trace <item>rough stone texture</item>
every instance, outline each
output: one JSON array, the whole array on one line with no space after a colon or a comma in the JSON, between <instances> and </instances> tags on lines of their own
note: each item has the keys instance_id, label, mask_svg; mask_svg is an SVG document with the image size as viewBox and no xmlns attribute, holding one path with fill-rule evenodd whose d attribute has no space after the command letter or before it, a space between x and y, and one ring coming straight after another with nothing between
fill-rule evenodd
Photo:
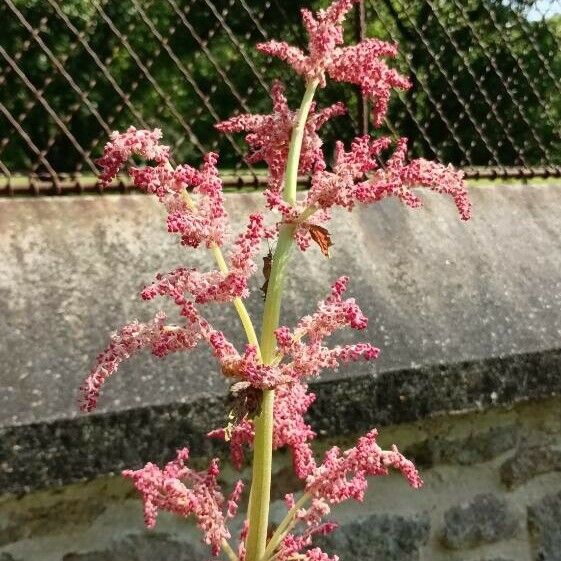
<instances>
[{"instance_id":1,"label":"rough stone texture","mask_svg":"<svg viewBox=\"0 0 561 561\"><path fill-rule=\"evenodd\" d=\"M35 538L50 535L62 525L73 526L78 526L89 524L105 510L105 506L102 500L91 500L85 501L78 500L67 501L51 504L44 508L39 507L31 508L23 514L11 516L8 523L0 526L0 547L7 544L31 537Z\"/></svg>"},{"instance_id":2,"label":"rough stone texture","mask_svg":"<svg viewBox=\"0 0 561 561\"><path fill-rule=\"evenodd\" d=\"M472 559L469 561L514 561L511 559L509 559L501 557L496 557L488 558L487 557L483 558Z\"/></svg>"},{"instance_id":3,"label":"rough stone texture","mask_svg":"<svg viewBox=\"0 0 561 561\"><path fill-rule=\"evenodd\" d=\"M148 461L163 462L173 457L177 448L188 444L195 456L208 456L225 450L217 441L206 438L206 433L214 427L224 425L225 398L203 395L186 403L140 407L123 411L0 428L0 489L4 492L23 492L52 485L58 485L119 471L128 467L138 467ZM467 410L494 403L488 392L494 386L498 391L494 401L498 405L515 400L538 397L549 392L557 383L561 392L561 352L546 353L438 367L431 367L381 374L377 377L367 376L321 382L313 385L318 398L311 410L311 421L319 433L335 436L352 435L372 427L412 421L434 414L454 410ZM519 384L526 372L535 370L532 390Z\"/></svg>"},{"instance_id":4,"label":"rough stone texture","mask_svg":"<svg viewBox=\"0 0 561 561\"><path fill-rule=\"evenodd\" d=\"M209 556L189 543L180 541L169 536L160 534L148 532L140 536L136 535L126 537L112 544L106 549L85 553L69 553L63 557L63 561L208 561Z\"/></svg>"},{"instance_id":5,"label":"rough stone texture","mask_svg":"<svg viewBox=\"0 0 561 561\"><path fill-rule=\"evenodd\" d=\"M454 439L444 438L431 440L427 439L406 450L406 455L411 456L419 466L428 467L442 463L447 464L470 465L490 460L513 448L518 440L518 432L516 427L512 426L494 427L483 433L479 433L465 438Z\"/></svg>"},{"instance_id":6,"label":"rough stone texture","mask_svg":"<svg viewBox=\"0 0 561 561\"><path fill-rule=\"evenodd\" d=\"M285 319L290 324L297 316L310 310L336 276L345 273L352 277L351 290L372 320L368 335L383 349L376 372L403 370L423 365L455 364L558 348L561 319L557 312L561 304L561 255L558 249L561 191L558 187L499 186L473 189L474 219L466 224L458 220L452 203L444 197L425 193L426 208L414 212L392 199L351 215L340 214L330 227L335 244L332 259L326 260L314 248L298 258L298 273L288 278ZM149 318L156 307L140 301L137 292L159 272L181 265L207 265L210 257L203 251L188 251L167 234L161 209L150 197L126 196L0 200L0 299L3 378L5 389L1 397L0 424L11 425L75 417L75 389L112 330L132 318ZM204 393L222 394L225 387L218 376L208 376L213 369L207 352L197 351L187 361L182 357L170 357L163 362L144 356L129 363L105 390L100 411L116 411L144 405L176 403ZM241 225L241 218L262 203L260 194L240 194L227 197L234 225ZM215 306L210 316L230 333L239 329L229 306ZM373 374L374 370L366 363L353 368L352 374ZM262 298L254 298L251 310L256 317L262 306ZM489 375L487 400L498 383ZM534 372L529 373L523 382L532 389ZM525 236L519 236L518 227L523 221ZM345 377L349 371L342 370L336 377Z\"/></svg>"},{"instance_id":7,"label":"rough stone texture","mask_svg":"<svg viewBox=\"0 0 561 561\"><path fill-rule=\"evenodd\" d=\"M545 496L543 499L528 508L528 525L534 540L534 561L561 561L561 492L556 494Z\"/></svg>"},{"instance_id":8,"label":"rough stone texture","mask_svg":"<svg viewBox=\"0 0 561 561\"><path fill-rule=\"evenodd\" d=\"M480 494L468 501L449 509L444 516L444 526L442 536L443 544L453 549L470 548L481 544L496 542L513 536L517 529L516 519L508 509L506 501L492 494Z\"/></svg>"},{"instance_id":9,"label":"rough stone texture","mask_svg":"<svg viewBox=\"0 0 561 561\"><path fill-rule=\"evenodd\" d=\"M504 462L500 469L501 479L508 487L514 488L525 483L534 477L553 471L557 471L561 470L561 449L557 449L551 446L523 446L516 450L515 454Z\"/></svg>"},{"instance_id":10,"label":"rough stone texture","mask_svg":"<svg viewBox=\"0 0 561 561\"><path fill-rule=\"evenodd\" d=\"M374 515L358 519L348 524L343 525L334 533L316 541L327 553L337 553L342 561L353 561L357 560L366 561L419 561L419 548L427 542L430 529L429 517L425 514L420 514L415 517L409 517L382 515Z\"/></svg>"},{"instance_id":11,"label":"rough stone texture","mask_svg":"<svg viewBox=\"0 0 561 561\"><path fill-rule=\"evenodd\" d=\"M555 518L558 514L549 507L541 518L532 515L544 496L561 495L561 471L533 478L511 493L500 480L499 473L505 453L474 463L434 463L432 467L422 469L425 486L419 491L411 490L399 473L372 479L364 501L360 503L351 501L335 506L329 518L341 522L343 535L329 537L343 561L373 558L360 554L364 549L378 561L395 558L423 561L534 561L545 537L556 531ZM107 559L160 559L153 551L173 555L187 550L195 561L211 558L208 549L201 542L193 521L184 521L165 513L159 516L154 538L143 529L141 504L130 482L120 477L101 477L87 482L38 490L21 496L0 496L0 554L10 555L9 561L61 561L71 559L94 561ZM533 442L561 443L561 397L530 403L519 403L510 407L490 409L458 415L442 415L404 424L383 427L380 432L380 444L385 448L395 442L410 449L415 442L425 443L425 448L437 449L450 442L496 441L488 435L505 428L507 434L516 433ZM518 527L513 536L472 547L470 542L462 549L452 550L442 544L443 519L446 513L482 493L496 495L518 519ZM287 511L281 499L285 493L301 487L290 474L290 455L283 453L274 456L272 522L278 523ZM356 435L342 436L336 434L334 439L320 438L316 452L318 459L328 445L336 444L344 448L356 442ZM240 474L225 467L221 475L226 493ZM473 517L464 517L463 522L469 532L473 531ZM527 506L532 510L528 516L535 550L533 555L527 521ZM241 516L232 529L232 535L237 537ZM241 476L247 480L249 474L247 469ZM208 460L193 458L196 463Z\"/></svg>"}]
</instances>

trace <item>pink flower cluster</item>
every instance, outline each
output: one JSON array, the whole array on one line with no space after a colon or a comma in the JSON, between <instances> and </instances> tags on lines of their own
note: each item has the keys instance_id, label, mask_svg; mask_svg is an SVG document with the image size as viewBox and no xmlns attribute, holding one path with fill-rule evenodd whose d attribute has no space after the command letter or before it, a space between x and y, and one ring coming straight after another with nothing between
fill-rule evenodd
<instances>
[{"instance_id":1,"label":"pink flower cluster","mask_svg":"<svg viewBox=\"0 0 561 561\"><path fill-rule=\"evenodd\" d=\"M361 330L367 327L367 319L353 298L343 299L348 283L348 277L342 277L332 284L330 295L319 303L317 312L301 319L293 332L287 327L280 327L276 332L278 355L277 364L264 365L259 362L253 347L248 346L243 356L225 355L224 361L230 374L259 388L275 388L273 443L275 449L286 447L292 450L295 473L301 478L306 477L313 459L308 443L316 435L304 419L304 415L316 397L307 391L305 379L317 376L325 368L337 369L339 364L361 360L373 360L378 357L379 349L368 343L358 343L351 345L326 346L325 339L339 329L348 327ZM233 428L230 438L231 456L234 465L239 468L243 461L243 446L253 441L253 421L246 419ZM222 428L210 433L212 437L225 438L226 434ZM290 358L285 363L281 358Z\"/></svg>"},{"instance_id":2,"label":"pink flower cluster","mask_svg":"<svg viewBox=\"0 0 561 561\"><path fill-rule=\"evenodd\" d=\"M156 160L157 166L132 167L128 170L134 182L135 186L148 193L155 194L168 211L167 226L170 233L180 234L182 245L194 247L204 244L209 248L214 245L221 246L226 236L228 224L228 216L224 206L222 184L217 167L218 156L212 152L205 155L200 171L186 164L174 168L169 161L170 153L169 147L158 144L161 134L158 128L153 131L139 130L131 126L125 133L114 132L105 147L103 157L96 162L102 169L101 178L103 186L109 184L131 156L136 155L148 160ZM187 196L187 190L192 191L196 199Z\"/></svg>"},{"instance_id":3,"label":"pink flower cluster","mask_svg":"<svg viewBox=\"0 0 561 561\"><path fill-rule=\"evenodd\" d=\"M222 360L230 375L261 389L273 389L283 384L298 382L317 375L325 368L337 369L340 363L354 362L361 359L370 360L377 358L380 350L366 342L350 345L338 345L330 349L324 343L325 338L337 330L347 327L363 330L367 325L367 320L353 298L343 300L342 296L347 288L348 278L343 276L333 284L330 296L320 303L318 311L311 316L304 317L293 331L284 326L276 329L278 359L271 365L262 364L254 346L247 345L242 356L235 352L230 355L225 354ZM284 363L280 360L287 357L292 359Z\"/></svg>"},{"instance_id":4,"label":"pink flower cluster","mask_svg":"<svg viewBox=\"0 0 561 561\"><path fill-rule=\"evenodd\" d=\"M395 446L389 451L385 451L380 448L376 441L378 434L376 430L372 430L364 436L359 439L356 446L344 452L337 447L331 448L325 455L323 463L319 466L313 466L306 478L306 492L314 497L325 500L330 503L338 503L351 498L358 501L362 501L367 487L367 476L387 475L390 467L397 469L403 474L414 489L422 486L422 481L414 465L401 454Z\"/></svg>"},{"instance_id":5,"label":"pink flower cluster","mask_svg":"<svg viewBox=\"0 0 561 561\"><path fill-rule=\"evenodd\" d=\"M274 189L268 189L265 193L269 209L275 208L280 211L284 222L297 225L294 236L300 249L305 250L312 244L310 231L314 226L325 225L331 218L332 209L339 208L352 211L356 205L369 205L393 196L411 208L422 207L422 200L412 189L425 188L437 193L447 195L452 198L462 220L468 220L471 216L471 205L462 171L421 158L407 161L407 139L402 138L398 140L393 154L382 164L384 153L393 145L389 137L372 138L364 135L354 139L348 152L341 141L336 143L334 162L330 169L323 163L317 162L311 178L311 187L304 198L295 205L288 205Z\"/></svg>"},{"instance_id":6,"label":"pink flower cluster","mask_svg":"<svg viewBox=\"0 0 561 561\"><path fill-rule=\"evenodd\" d=\"M308 55L299 49L284 42L271 41L257 45L257 49L266 54L278 57L290 64L297 73L303 76L307 82L317 81L324 87L326 74L336 81L348 82L359 86L365 96L373 100L374 121L377 126L381 125L387 111L391 90L395 88L404 90L410 87L410 82L395 70L388 67L382 57L395 57L397 53L397 45L374 39L369 39L352 46L340 47L343 42L343 23L346 15L357 0L337 0L324 10L319 10L315 16L307 9L302 9L302 19L309 36Z\"/></svg>"},{"instance_id":7,"label":"pink flower cluster","mask_svg":"<svg viewBox=\"0 0 561 561\"><path fill-rule=\"evenodd\" d=\"M165 318L164 313L159 313L151 322L147 323L134 322L125 326L112 336L108 347L98 357L94 366L80 387L81 399L80 405L83 410L89 412L96 407L102 385L117 370L120 363L129 358L142 348L150 348L154 356L163 357L172 352L190 350L196 346L201 336L197 327L193 325L181 327L164 326Z\"/></svg>"},{"instance_id":8,"label":"pink flower cluster","mask_svg":"<svg viewBox=\"0 0 561 561\"><path fill-rule=\"evenodd\" d=\"M468 220L471 216L471 206L462 172L454 168L420 158L407 162L407 139L403 138L399 139L395 150L384 166L380 165L383 152L391 146L391 140L386 137L374 139L366 136L356 138L347 152L342 143L337 141L334 163L331 170L323 169L316 171L312 176L311 188L299 206L301 213L309 209L318 210L313 216L315 220L300 221L293 208L287 209L279 207L287 222L295 222L298 226L295 237L300 248L304 250L310 245L309 225L314 224L322 224L330 220L332 208L339 207L351 211L358 204L368 205L389 197L395 197L411 208L418 208L422 206L422 200L412 189L418 187L426 188L437 193L451 196L462 220Z\"/></svg>"},{"instance_id":9,"label":"pink flower cluster","mask_svg":"<svg viewBox=\"0 0 561 561\"><path fill-rule=\"evenodd\" d=\"M158 295L165 296L182 295L187 294L191 295L196 303L221 302L227 302L239 297L245 298L249 295L248 284L249 277L257 270L254 260L260 248L261 242L266 233L262 214L256 213L250 216L245 232L238 237L226 259L229 268L227 272L215 270L208 272L201 272L196 269L181 267L166 274L158 274L155 282L144 288L141 294L143 299L149 300Z\"/></svg>"},{"instance_id":10,"label":"pink flower cluster","mask_svg":"<svg viewBox=\"0 0 561 561\"><path fill-rule=\"evenodd\" d=\"M185 466L190 454L187 449L177 450L177 458L166 465L163 470L154 464L149 463L139 470L124 470L123 475L133 481L134 485L143 498L145 525L150 528L154 527L158 511L167 511L183 517L194 516L207 544L211 546L213 555L219 555L223 541L231 537L226 525L227 520L235 516L243 489L243 481L238 481L228 499L223 496L217 481L219 473L218 460L214 459L206 471L198 472Z\"/></svg>"},{"instance_id":11,"label":"pink flower cluster","mask_svg":"<svg viewBox=\"0 0 561 561\"><path fill-rule=\"evenodd\" d=\"M265 206L280 213L281 219L274 229L267 226L261 213L251 214L244 230L222 254L229 236L229 225L215 153L207 153L200 168L172 165L169 147L160 144L161 132L130 128L124 133L113 132L100 161L102 185L108 185L134 155L148 161L145 166L127 168L137 188L156 196L167 210L167 229L190 248L205 247L214 253L219 269L204 271L182 266L160 275L142 290L141 297L148 301L160 296L171 299L179 308L180 325L166 325L162 312L148 323L132 322L113 335L106 350L100 354L81 388L83 410L95 409L103 383L116 372L120 363L145 347L160 358L172 352L192 350L201 340L208 344L224 375L233 382L232 392L244 402L236 413L234 426L211 431L208 436L229 440L232 462L237 469L243 466L245 448L254 444L256 404L264 390L276 390L273 411L273 449L288 448L309 505L297 510L293 495L286 496L287 509L294 515L283 534L271 539L276 547L264 561L338 561L313 546L313 536L330 533L337 525L324 521L332 505L350 499L363 500L368 477L387 475L392 468L400 471L414 489L423 485L416 468L394 447L384 451L377 443L377 430L370 431L345 452L333 446L318 463L310 445L316 435L305 416L316 397L307 385L325 369L337 369L342 363L377 359L380 350L369 343L330 345L327 339L342 328L364 330L369 322L353 298L345 298L349 278L340 276L314 313L304 316L293 329L282 325L275 330L276 348L270 364L263 364L256 344L250 344L240 353L222 332L214 328L199 311L198 305L236 301L249 295L249 281L264 239L274 239L281 224L290 224L297 244L304 250L315 240L327 256L332 240L324 227L336 207L350 211L358 204L371 204L392 196L414 209L423 203L414 189L420 186L452 198L463 221L470 217L471 209L461 171L422 159L407 160L407 139L398 139L392 152L392 138L357 137L347 149L338 141L332 165L326 163L318 130L327 120L346 111L341 102L319 111L313 103L304 127L298 172L311 175L311 188L295 205L283 200L282 189L292 133L297 121L297 113L290 109L280 81L272 86L273 112L269 115L247 114L236 116L216 125L224 133L245 132L250 151L248 162L265 161L270 170ZM391 90L409 88L409 82L385 62L397 55L396 45L374 39L343 47L343 21L356 0L337 0L315 15L306 9L301 12L309 38L307 53L283 42L271 41L257 46L264 53L276 56L289 63L312 87L324 86L327 78L356 84L373 103L374 123L380 126L386 114ZM207 471L199 472L187 467L188 451L184 449L162 469L149 462L143 469L125 471L143 498L146 525L154 526L158 512L164 510L185 517L193 515L215 556L224 548L231 558L236 558L228 543L227 521L235 515L243 487L239 481L228 500L218 486L218 461L213 459ZM246 519L240 535L237 561L245 561L249 523Z\"/></svg>"},{"instance_id":12,"label":"pink flower cluster","mask_svg":"<svg viewBox=\"0 0 561 561\"><path fill-rule=\"evenodd\" d=\"M452 167L421 159L407 160L407 139L398 139L393 155L386 159L384 155L393 143L389 137L373 139L367 136L355 138L348 152L338 141L334 163L329 171L325 162L317 130L328 118L343 113L344 107L338 103L317 113L314 106L306 123L299 166L299 173L312 173L312 186L306 198L296 205L289 205L283 201L281 194L284 167L289 149L290 137L295 121L295 113L289 109L280 84L276 82L272 89L274 112L270 115L239 115L219 124L217 128L224 132L247 132L246 139L252 151L248 158L250 162L265 161L269 168L270 176L269 187L265 194L268 208L280 211L283 222L296 224L294 238L301 249L308 249L312 240L311 231L329 220L334 206L352 210L356 204L370 204L393 195L413 209L423 204L412 188L423 187L452 197L463 220L470 219L471 209L463 174ZM306 9L302 10L303 20L309 36L308 54L283 42L271 41L257 46L262 52L282 58L309 82L317 79L322 86L327 73L332 79L359 84L365 96L373 99L375 124L380 125L386 113L390 93L393 88L404 89L410 86L408 81L395 70L389 68L382 58L396 56L396 45L370 38L356 45L341 47L343 40L343 21L355 0L337 0L324 10L320 10L315 16Z\"/></svg>"},{"instance_id":13,"label":"pink flower cluster","mask_svg":"<svg viewBox=\"0 0 561 561\"><path fill-rule=\"evenodd\" d=\"M310 507L300 509L296 512L295 520L305 526L303 531L287 533L278 547L278 558L287 561L297 553L312 545L313 536L327 534L336 529L337 524L322 521L330 512L330 505L335 504L351 499L362 501L368 484L367 477L388 475L390 467L396 469L402 473L413 488L422 487L422 480L414 465L401 454L395 446L389 451L381 450L376 441L378 431L372 430L358 440L357 445L345 451L341 451L338 447L334 447L326 452L323 462L318 467L311 454L312 459L305 480L304 492L310 497ZM305 558L309 560L314 559L331 560L328 556L318 548L312 548L305 552ZM285 501L289 511L295 506L294 495L288 494Z\"/></svg>"},{"instance_id":14,"label":"pink flower cluster","mask_svg":"<svg viewBox=\"0 0 561 561\"><path fill-rule=\"evenodd\" d=\"M293 457L293 464L297 477L305 478L306 471L305 467L312 461L311 450L308 443L316 437L315 433L310 426L304 419L304 415L315 400L315 395L308 391L308 387L305 383L296 382L278 386L275 396L274 410L273 449L277 450L286 447L291 449ZM225 440L229 438L232 465L237 469L241 469L244 462L244 447L253 443L254 433L253 421L246 418L236 425L227 437L225 429L221 428L211 431L208 436Z\"/></svg>"},{"instance_id":15,"label":"pink flower cluster","mask_svg":"<svg viewBox=\"0 0 561 561\"><path fill-rule=\"evenodd\" d=\"M263 239L273 235L271 229L265 228L263 214L255 213L250 215L245 231L238 236L226 257L227 271L217 270L202 272L192 268L181 267L167 274L158 274L155 281L141 292L142 299L149 300L158 295L171 297L180 308L180 313L187 321L183 326L165 326L165 314L160 313L149 323L134 322L125 326L113 336L107 349L99 355L94 366L81 386L81 409L91 412L96 406L102 384L117 370L120 363L142 348L150 348L154 356L163 357L172 352L193 349L201 338L207 341L218 357L225 351L216 347L224 337L210 326L194 307L190 297L195 303L226 302L249 295L248 280L256 270L255 260ZM102 178L107 184L133 154L156 160L158 165L129 169L135 185L149 193L155 194L168 210L168 232L180 234L184 245L195 247L202 243L211 248L222 245L228 225L228 217L223 204L222 184L216 167L217 157L212 153L207 155L200 170L187 166L172 167L169 161L169 148L159 144L160 130L144 131L131 127L124 134L114 133L99 162L103 169ZM189 187L197 198L196 205L186 192ZM227 341L225 345L231 355L235 350Z\"/></svg>"},{"instance_id":16,"label":"pink flower cluster","mask_svg":"<svg viewBox=\"0 0 561 561\"><path fill-rule=\"evenodd\" d=\"M162 134L160 129L154 129L153 131L139 130L132 126L125 133L121 133L114 131L111 135L111 139L106 145L103 156L96 162L102 171L99 177L103 186L109 185L129 158L135 154L139 155L148 160L153 160L160 164L165 164L169 158L169 147L159 144Z\"/></svg>"},{"instance_id":17,"label":"pink flower cluster","mask_svg":"<svg viewBox=\"0 0 561 561\"><path fill-rule=\"evenodd\" d=\"M284 93L284 88L281 82L275 81L270 92L273 102L273 112L267 115L251 114L237 115L214 126L223 133L246 132L245 138L252 152L245 158L250 164L265 160L269 169L269 188L272 193L265 195L280 197L285 166L288 154L291 134L296 120L296 112L290 109ZM330 118L340 115L346 112L345 104L338 102L316 113L315 104L313 104L305 127L302 148L299 163L299 173L306 174L317 169L325 167L323 155L321 147L323 143L317 132Z\"/></svg>"}]
</instances>

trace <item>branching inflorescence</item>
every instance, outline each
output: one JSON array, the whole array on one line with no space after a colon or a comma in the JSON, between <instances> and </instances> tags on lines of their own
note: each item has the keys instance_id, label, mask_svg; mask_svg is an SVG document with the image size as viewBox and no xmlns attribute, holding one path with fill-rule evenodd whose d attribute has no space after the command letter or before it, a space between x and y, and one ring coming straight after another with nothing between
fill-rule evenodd
<instances>
[{"instance_id":1,"label":"branching inflorescence","mask_svg":"<svg viewBox=\"0 0 561 561\"><path fill-rule=\"evenodd\" d=\"M239 115L216 125L220 132L244 132L250 149L249 162L265 161L270 172L263 213L253 213L226 253L225 247L232 236L215 154L207 153L199 170L188 165L172 166L169 147L160 144L161 132L129 129L124 133L113 133L100 161L102 184L109 185L133 154L153 163L127 169L137 187L156 196L167 212L167 228L185 246L210 250L217 268L204 272L184 266L160 275L140 293L143 299L170 298L178 307L180 320L169 325L163 312L147 323L132 322L113 335L107 349L101 353L81 389L81 407L88 412L96 407L102 385L126 358L146 347L159 358L173 352L190 351L202 341L210 347L222 372L232 383L232 391L240 405L229 426L210 431L209 436L229 441L234 467L243 467L246 447L252 447L254 456L249 507L236 552L226 523L236 512L244 484L239 481L227 500L218 486L218 461L213 459L207 471L198 472L187 467L188 451L184 449L163 470L150 463L137 471L125 471L143 497L146 524L153 527L158 511L165 510L183 517L193 515L214 555L224 554L232 561L325 561L332 559L313 544L313 536L334 531L336 524L324 521L332 505L348 499L363 500L368 477L388 474L390 467L401 472L414 489L423 485L416 468L394 447L383 451L376 442L377 430L370 431L348 450L332 447L318 463L310 443L316 435L304 416L316 398L307 385L325 369L337 369L342 363L376 359L380 350L368 343L330 346L326 340L340 328L365 329L368 321L353 298L344 298L349 278L340 277L315 312L302 318L293 329L278 325L284 274L291 246L306 250L315 241L327 255L331 241L326 226L337 206L348 211L393 196L414 209L423 203L413 188L422 187L451 196L463 221L470 218L470 205L461 171L423 159L407 159L407 139L356 137L348 148L338 141L332 165L326 163L318 130L328 120L346 111L341 102L319 111L312 101L316 88L325 86L327 78L358 85L372 103L375 126L383 123L392 89L408 89L409 81L387 65L386 59L396 56L397 45L371 38L353 46L343 46L343 20L356 0L338 0L316 14L302 9L303 21L309 36L308 53L282 42L272 41L257 46L261 52L284 59L305 81L306 89L299 111L290 110L280 81L272 85L273 112L269 115ZM302 482L301 497L286 496L287 516L272 534L267 534L272 450L290 448L295 472ZM250 294L248 281L257 269L255 261L267 239L276 245L267 286L261 336L259 340L243 302ZM202 304L233 302L249 341L241 351L203 317ZM298 174L311 174L311 188L299 198L295 195Z\"/></svg>"}]
</instances>

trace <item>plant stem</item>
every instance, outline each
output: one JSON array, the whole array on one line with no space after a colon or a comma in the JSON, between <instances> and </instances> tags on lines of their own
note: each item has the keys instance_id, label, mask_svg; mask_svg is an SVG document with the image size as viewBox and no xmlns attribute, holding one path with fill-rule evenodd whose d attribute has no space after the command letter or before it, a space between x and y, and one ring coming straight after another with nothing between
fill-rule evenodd
<instances>
[{"instance_id":1,"label":"plant stem","mask_svg":"<svg viewBox=\"0 0 561 561\"><path fill-rule=\"evenodd\" d=\"M238 297L233 300L233 304L238 314L247 337L249 343L257 348L258 356L261 352L259 343L253 324L246 307L241 298ZM226 273L228 272L228 268L222 253L219 247L214 244L211 248L211 252L221 272Z\"/></svg>"},{"instance_id":2,"label":"plant stem","mask_svg":"<svg viewBox=\"0 0 561 561\"><path fill-rule=\"evenodd\" d=\"M230 561L239 561L238 557L227 541L226 539L222 539L222 549L227 556L229 560Z\"/></svg>"},{"instance_id":3,"label":"plant stem","mask_svg":"<svg viewBox=\"0 0 561 561\"><path fill-rule=\"evenodd\" d=\"M292 133L285 175L285 183L283 196L286 202L294 205L296 201L296 193L300 155L305 129L307 119L318 82L314 80L307 85Z\"/></svg>"},{"instance_id":4,"label":"plant stem","mask_svg":"<svg viewBox=\"0 0 561 561\"><path fill-rule=\"evenodd\" d=\"M233 300L233 304L237 312L247 337L249 343L256 347L258 355L260 356L260 347L254 327L246 307L241 298L238 297ZM210 249L219 269L223 273L228 273L228 268L220 247L215 244L213 244ZM188 207L195 211L197 207L187 191L183 190L181 194Z\"/></svg>"},{"instance_id":5,"label":"plant stem","mask_svg":"<svg viewBox=\"0 0 561 561\"><path fill-rule=\"evenodd\" d=\"M274 390L264 390L262 399L260 415L254 419L255 430L251 495L251 501L249 505L249 529L247 541L247 550L246 559L256 561L261 557L265 549L269 514L272 461L272 451Z\"/></svg>"},{"instance_id":6,"label":"plant stem","mask_svg":"<svg viewBox=\"0 0 561 561\"><path fill-rule=\"evenodd\" d=\"M254 421L255 428L251 498L249 506L249 525L246 561L258 561L262 559L266 550L269 515L272 457L274 390L264 390L260 414ZM264 310L261 337L261 352L262 362L267 365L275 359L275 331L279 326L280 310L285 272L293 242L294 224L284 224L281 228L271 267ZM292 133L286 167L283 199L291 204L296 204L296 191L300 156L306 123L317 84L316 80L307 85Z\"/></svg>"},{"instance_id":7,"label":"plant stem","mask_svg":"<svg viewBox=\"0 0 561 561\"><path fill-rule=\"evenodd\" d=\"M276 548L284 537L293 527L296 521L295 517L299 509L312 497L306 492L293 506L279 525L270 539L267 545L261 561L268 559L273 553Z\"/></svg>"}]
</instances>

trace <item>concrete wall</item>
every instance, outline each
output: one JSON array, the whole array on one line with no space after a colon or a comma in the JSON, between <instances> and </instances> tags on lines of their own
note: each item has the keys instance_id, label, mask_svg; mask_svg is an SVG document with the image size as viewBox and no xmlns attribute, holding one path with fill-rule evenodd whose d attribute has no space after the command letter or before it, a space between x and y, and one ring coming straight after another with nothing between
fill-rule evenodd
<instances>
[{"instance_id":1,"label":"concrete wall","mask_svg":"<svg viewBox=\"0 0 561 561\"><path fill-rule=\"evenodd\" d=\"M397 476L375 480L364 504L345 504L334 513L344 527L325 543L347 561L554 561L561 560L561 374L561 190L558 186L530 187L513 185L474 188L474 221L460 224L449 200L428 195L426 209L414 212L391 200L351 215L339 215L330 227L335 244L331 261L313 249L297 260L289 281L283 316L286 323L312 310L331 280L344 273L352 276L351 291L371 319L368 332L360 336L381 346L383 355L375 365L362 364L327 375L313 385L318 398L309 418L322 437L320 449L333 442L351 445L357 434L377 425L386 444L397 443L421 467L427 485L415 493ZM80 417L76 408L76 389L111 330L132 319L148 319L156 308L138 300L138 291L157 271L206 263L205 254L188 252L165 233L161 213L152 200L139 196L0 200L0 561L197 561L209 558L191 524L164 516L154 533L143 531L139 502L129 485L111 474L152 461L165 462L177 447L189 444L197 460L225 451L206 442L205 432L224 423L226 385L204 351L160 361L139 355L106 385L98 414ZM275 458L274 516L282 515L281 497L296 486L285 456ZM261 203L258 195L243 194L227 198L234 222ZM238 330L229 306L215 306L208 313L229 335ZM250 311L255 318L261 313L260 278L256 277ZM225 470L227 483L235 475Z\"/></svg>"}]
</instances>

